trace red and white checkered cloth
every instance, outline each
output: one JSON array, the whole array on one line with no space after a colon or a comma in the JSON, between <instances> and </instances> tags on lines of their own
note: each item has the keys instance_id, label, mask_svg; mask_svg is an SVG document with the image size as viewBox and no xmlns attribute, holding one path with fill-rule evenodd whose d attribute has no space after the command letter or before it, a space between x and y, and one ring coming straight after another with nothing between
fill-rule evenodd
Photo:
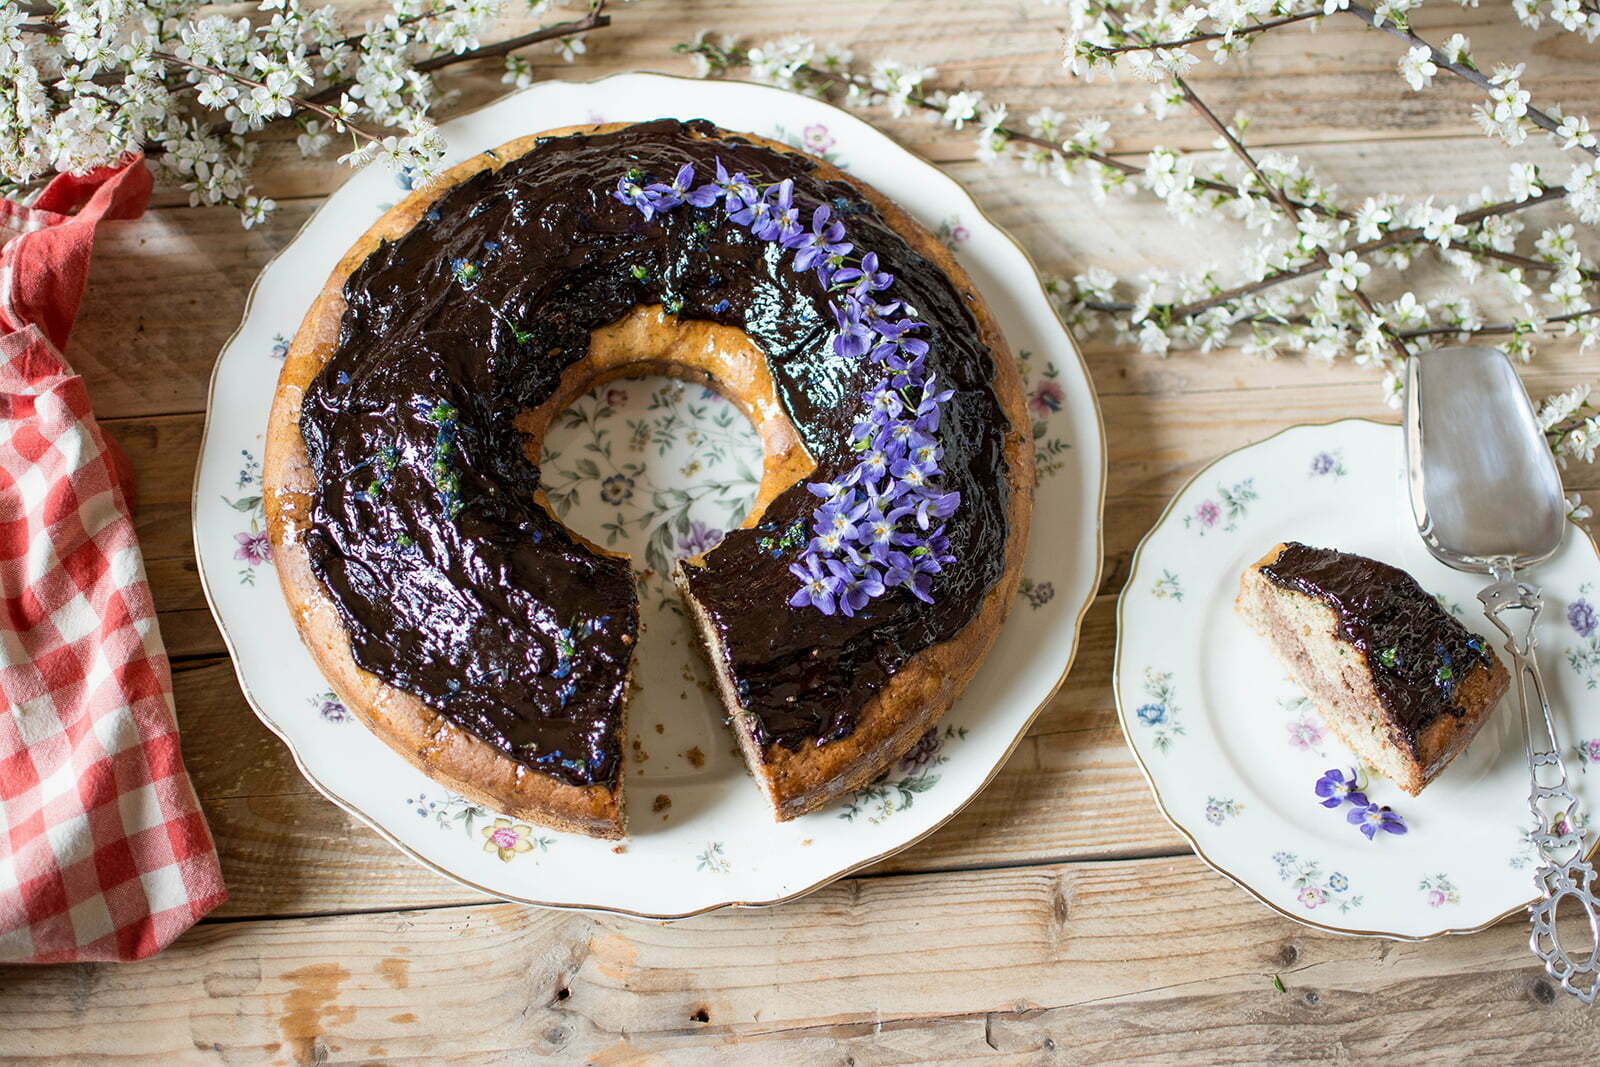
<instances>
[{"instance_id":1,"label":"red and white checkered cloth","mask_svg":"<svg viewBox=\"0 0 1600 1067\"><path fill-rule=\"evenodd\" d=\"M148 198L151 180L141 158L82 177L58 176L30 208L0 199L0 963L139 959L161 949L225 897L215 849L182 762L173 710L170 673L130 514L131 478L126 459L103 434L90 409L84 385L60 357L82 293L95 225L102 218L137 218Z\"/></svg>"}]
</instances>

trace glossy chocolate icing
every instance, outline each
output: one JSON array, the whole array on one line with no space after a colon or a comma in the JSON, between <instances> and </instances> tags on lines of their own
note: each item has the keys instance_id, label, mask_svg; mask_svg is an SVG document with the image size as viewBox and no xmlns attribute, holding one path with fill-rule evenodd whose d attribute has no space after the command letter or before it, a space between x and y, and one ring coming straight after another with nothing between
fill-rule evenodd
<instances>
[{"instance_id":1,"label":"glossy chocolate icing","mask_svg":"<svg viewBox=\"0 0 1600 1067\"><path fill-rule=\"evenodd\" d=\"M1411 743L1438 716L1464 714L1454 699L1457 686L1476 666L1489 664L1491 655L1483 640L1466 629L1405 571L1365 557L1291 542L1260 571L1277 586L1317 598L1334 610L1338 618L1337 637L1366 655L1380 702Z\"/></svg>"},{"instance_id":2,"label":"glossy chocolate icing","mask_svg":"<svg viewBox=\"0 0 1600 1067\"><path fill-rule=\"evenodd\" d=\"M767 357L780 399L817 466L814 480L833 479L854 465L846 435L879 368L834 355L827 295L811 273L795 273L775 246L758 241L714 210L683 209L648 220L610 195L623 171L636 167L653 180L669 179L686 160L709 178L718 158L765 181L794 177L797 204L832 203L858 249L874 250L897 279L894 292L928 324L929 366L956 391L943 420L945 485L963 495L947 530L958 562L936 579L930 606L901 591L874 601L853 619L787 606L797 582L787 570L803 546L817 498L797 483L772 502L759 526L733 532L685 577L722 640L743 712L755 715L761 739L795 748L849 736L861 707L912 655L959 632L1003 569L1006 530L1005 418L990 384L994 365L964 298L936 266L914 253L851 185L816 179L807 160L716 135L711 125L662 120L602 134L545 139L498 170L479 172L439 198L410 233L377 249L348 279L338 348L306 392L300 424L317 484L306 542L312 567L335 601L359 666L420 699L512 759L575 784L615 783L620 764L619 714L637 625L637 600L629 564L586 549L534 500L541 475L512 419L554 395L562 370L586 356L589 332L645 304L743 329Z\"/></svg>"}]
</instances>

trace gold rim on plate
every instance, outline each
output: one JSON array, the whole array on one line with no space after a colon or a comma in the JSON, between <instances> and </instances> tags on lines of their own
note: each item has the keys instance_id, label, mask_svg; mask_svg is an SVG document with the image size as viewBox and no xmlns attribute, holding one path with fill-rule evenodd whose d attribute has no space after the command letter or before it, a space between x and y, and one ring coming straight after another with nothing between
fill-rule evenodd
<instances>
[{"instance_id":1,"label":"gold rim on plate","mask_svg":"<svg viewBox=\"0 0 1600 1067\"><path fill-rule=\"evenodd\" d=\"M983 780L945 815L927 829L886 850L815 881L799 890L773 899L726 901L680 913L652 913L599 904L550 902L489 889L428 859L396 836L379 821L340 796L310 772L291 738L262 707L243 675L228 628L212 596L202 554L199 521L200 472L207 456L217 382L223 358L249 321L261 280L270 268L305 236L327 207L333 193L307 219L291 239L263 267L250 286L240 324L219 351L208 389L205 419L191 499L191 526L202 593L221 634L242 693L255 714L287 747L301 774L328 800L360 820L412 860L461 885L500 900L554 909L599 912L650 920L671 920L689 918L730 907L751 908L776 905L800 898L920 843L952 820L991 784L1042 712L1059 692L1076 660L1084 618L1094 603L1104 571L1104 515L1108 462L1104 421L1088 366L1074 336L1058 315L1031 256L1006 230L993 221L961 183L859 117L823 100L803 97L810 104L872 131L891 149L939 175L971 208L974 214L1016 249L1028 266L1040 295L1077 359L1085 382L1099 445L1099 481L1094 518L1095 549L1093 575L1073 625L1072 641L1064 668L1042 701L1031 711ZM551 80L521 91L533 92L556 85L593 87L614 79L644 76L703 85L719 82L649 71L634 71L580 81ZM451 118L440 128L447 136L450 125L502 104L516 92ZM724 79L742 89L791 96L801 95L756 83Z\"/></svg>"}]
</instances>

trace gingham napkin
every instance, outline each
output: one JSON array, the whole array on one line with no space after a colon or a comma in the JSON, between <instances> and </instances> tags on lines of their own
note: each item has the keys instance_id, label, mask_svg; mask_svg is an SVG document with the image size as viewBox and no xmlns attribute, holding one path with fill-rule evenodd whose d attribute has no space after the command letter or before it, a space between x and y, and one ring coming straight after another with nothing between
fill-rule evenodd
<instances>
[{"instance_id":1,"label":"gingham napkin","mask_svg":"<svg viewBox=\"0 0 1600 1067\"><path fill-rule=\"evenodd\" d=\"M0 963L138 959L156 952L225 898L215 849L181 759L173 711L170 674L130 514L127 462L103 434L90 409L84 385L60 357L86 278L94 227L101 218L133 218L142 212L152 182L141 158L85 176L56 178L31 208L0 199Z\"/></svg>"}]
</instances>

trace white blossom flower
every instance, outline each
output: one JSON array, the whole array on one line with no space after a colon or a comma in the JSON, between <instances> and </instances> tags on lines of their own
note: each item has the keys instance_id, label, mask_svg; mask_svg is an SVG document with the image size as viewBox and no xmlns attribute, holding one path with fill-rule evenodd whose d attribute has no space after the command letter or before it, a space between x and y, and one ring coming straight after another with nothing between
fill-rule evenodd
<instances>
[{"instance_id":1,"label":"white blossom flower","mask_svg":"<svg viewBox=\"0 0 1600 1067\"><path fill-rule=\"evenodd\" d=\"M1104 153L1114 147L1114 141L1109 134L1109 122L1098 116L1089 116L1079 121L1070 139L1070 145L1089 152Z\"/></svg>"},{"instance_id":2,"label":"white blossom flower","mask_svg":"<svg viewBox=\"0 0 1600 1067\"><path fill-rule=\"evenodd\" d=\"M1510 198L1519 202L1525 201L1541 195L1544 191L1539 182L1538 167L1531 163L1518 162L1510 165L1508 185Z\"/></svg>"},{"instance_id":3,"label":"white blossom flower","mask_svg":"<svg viewBox=\"0 0 1600 1067\"><path fill-rule=\"evenodd\" d=\"M1347 290L1354 290L1361 280L1371 273L1371 267L1360 260L1354 251L1330 255L1326 275L1330 282L1341 285Z\"/></svg>"},{"instance_id":4,"label":"white blossom flower","mask_svg":"<svg viewBox=\"0 0 1600 1067\"><path fill-rule=\"evenodd\" d=\"M1376 240L1381 236L1394 217L1391 208L1383 199L1368 197L1356 212L1355 218L1357 239L1363 241Z\"/></svg>"},{"instance_id":5,"label":"white blossom flower","mask_svg":"<svg viewBox=\"0 0 1600 1067\"><path fill-rule=\"evenodd\" d=\"M1427 45L1418 45L1409 49L1399 60L1399 71L1412 90L1419 91L1428 85L1439 70L1432 59L1432 51Z\"/></svg>"},{"instance_id":6,"label":"white blossom flower","mask_svg":"<svg viewBox=\"0 0 1600 1067\"><path fill-rule=\"evenodd\" d=\"M1030 134L1043 140L1055 141L1060 137L1068 116L1064 113L1053 108L1045 107L1027 116L1025 125Z\"/></svg>"},{"instance_id":7,"label":"white blossom flower","mask_svg":"<svg viewBox=\"0 0 1600 1067\"><path fill-rule=\"evenodd\" d=\"M1536 417L1541 429L1548 431L1569 419L1582 410L1587 403L1591 394L1591 387L1586 384L1580 384L1572 389L1546 397L1542 402L1537 412Z\"/></svg>"},{"instance_id":8,"label":"white blossom flower","mask_svg":"<svg viewBox=\"0 0 1600 1067\"><path fill-rule=\"evenodd\" d=\"M503 84L510 84L519 89L527 88L533 83L534 74L531 62L525 57L514 54L508 54L504 61L504 72L501 79ZM697 55L696 59L704 59L704 57Z\"/></svg>"},{"instance_id":9,"label":"white blossom flower","mask_svg":"<svg viewBox=\"0 0 1600 1067\"><path fill-rule=\"evenodd\" d=\"M1402 294L1400 298L1387 306L1393 325L1401 329L1410 329L1425 325L1428 320L1429 311L1427 303L1418 301L1414 292L1408 290Z\"/></svg>"},{"instance_id":10,"label":"white blossom flower","mask_svg":"<svg viewBox=\"0 0 1600 1067\"><path fill-rule=\"evenodd\" d=\"M1433 197L1429 197L1420 208L1420 224L1424 238L1437 244L1442 249L1465 237L1467 233L1466 227L1456 222L1458 209L1453 206L1438 208L1432 206Z\"/></svg>"},{"instance_id":11,"label":"white blossom flower","mask_svg":"<svg viewBox=\"0 0 1600 1067\"><path fill-rule=\"evenodd\" d=\"M1452 34L1440 48L1440 52L1448 62L1464 65L1470 63L1470 39L1466 36L1458 32Z\"/></svg>"},{"instance_id":12,"label":"white blossom flower","mask_svg":"<svg viewBox=\"0 0 1600 1067\"><path fill-rule=\"evenodd\" d=\"M1138 335L1138 341L1141 352L1161 356L1166 356L1170 347L1171 341L1167 333L1153 321L1146 321L1141 325Z\"/></svg>"},{"instance_id":13,"label":"white blossom flower","mask_svg":"<svg viewBox=\"0 0 1600 1067\"><path fill-rule=\"evenodd\" d=\"M1590 224L1600 224L1600 160L1594 160L1586 164L1580 164L1574 167L1565 185L1568 194L1566 203L1580 221Z\"/></svg>"},{"instance_id":14,"label":"white blossom flower","mask_svg":"<svg viewBox=\"0 0 1600 1067\"><path fill-rule=\"evenodd\" d=\"M975 118L983 101L983 93L975 91L962 91L950 95L945 103L942 120L957 130L963 129L966 122Z\"/></svg>"},{"instance_id":15,"label":"white blossom flower","mask_svg":"<svg viewBox=\"0 0 1600 1067\"><path fill-rule=\"evenodd\" d=\"M1594 149L1597 145L1596 135L1590 130L1590 123L1586 116L1563 116L1556 131L1552 136L1556 138L1564 150L1581 149Z\"/></svg>"}]
</instances>

